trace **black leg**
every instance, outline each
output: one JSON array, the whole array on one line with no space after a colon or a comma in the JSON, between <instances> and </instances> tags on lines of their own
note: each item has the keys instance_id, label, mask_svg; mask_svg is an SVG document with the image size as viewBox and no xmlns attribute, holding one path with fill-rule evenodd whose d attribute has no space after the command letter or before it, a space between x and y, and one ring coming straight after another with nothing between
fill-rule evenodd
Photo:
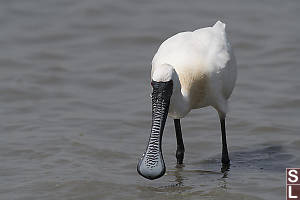
<instances>
[{"instance_id":1,"label":"black leg","mask_svg":"<svg viewBox=\"0 0 300 200\"><path fill-rule=\"evenodd\" d=\"M229 168L230 162L228 154L227 144L226 137L225 119L226 118L220 118L221 127L222 135L222 165L223 163L222 171L226 171Z\"/></svg>"},{"instance_id":2,"label":"black leg","mask_svg":"<svg viewBox=\"0 0 300 200\"><path fill-rule=\"evenodd\" d=\"M176 156L177 160L177 164L183 164L184 154L185 149L184 146L182 135L180 121L180 119L174 119L175 131L176 131L177 145Z\"/></svg>"}]
</instances>

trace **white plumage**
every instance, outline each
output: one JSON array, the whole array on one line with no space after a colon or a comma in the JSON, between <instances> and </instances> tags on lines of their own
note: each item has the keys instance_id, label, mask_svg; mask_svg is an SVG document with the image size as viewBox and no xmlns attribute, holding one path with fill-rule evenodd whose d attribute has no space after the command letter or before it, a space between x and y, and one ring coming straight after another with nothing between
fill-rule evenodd
<instances>
[{"instance_id":1,"label":"white plumage","mask_svg":"<svg viewBox=\"0 0 300 200\"><path fill-rule=\"evenodd\" d=\"M155 179L163 176L166 170L161 148L162 135L164 130L165 123L168 115L174 118L174 122L177 142L176 158L179 165L183 164L184 154L185 150L181 130L180 119L186 116L192 109L196 109L207 106L213 106L218 112L221 125L222 139L222 166L221 171L225 171L229 169L230 163L226 139L225 117L228 109L227 101L231 94L235 84L236 78L236 61L231 47L227 39L224 23L218 21L214 26L200 29L190 32L183 32L177 34L163 42L154 57L152 63L151 81L152 89L152 126L149 141L145 152L142 156L138 163L137 169L139 174L148 179Z\"/></svg>"},{"instance_id":2,"label":"white plumage","mask_svg":"<svg viewBox=\"0 0 300 200\"><path fill-rule=\"evenodd\" d=\"M169 116L176 118L182 118L188 114L191 109L195 109L207 106L213 106L218 112L220 116L225 117L227 110L227 101L231 94L235 84L236 78L236 61L231 46L228 41L226 34L224 23L219 21L213 26L200 29L190 32L184 32L176 34L162 43L154 57L152 63L152 67L151 78L155 81L168 81L172 79L174 84L169 111Z\"/></svg>"}]
</instances>

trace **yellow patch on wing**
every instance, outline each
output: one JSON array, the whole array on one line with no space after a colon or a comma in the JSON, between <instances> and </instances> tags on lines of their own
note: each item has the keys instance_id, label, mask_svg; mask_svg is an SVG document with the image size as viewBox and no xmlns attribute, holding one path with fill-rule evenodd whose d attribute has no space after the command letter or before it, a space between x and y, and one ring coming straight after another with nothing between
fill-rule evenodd
<instances>
[{"instance_id":1,"label":"yellow patch on wing","mask_svg":"<svg viewBox=\"0 0 300 200\"><path fill-rule=\"evenodd\" d=\"M207 75L203 73L199 70L186 70L180 73L179 71L179 79L182 87L189 97L190 107L192 109L198 108L201 103L202 103L204 99L207 94L208 83L208 79Z\"/></svg>"}]
</instances>

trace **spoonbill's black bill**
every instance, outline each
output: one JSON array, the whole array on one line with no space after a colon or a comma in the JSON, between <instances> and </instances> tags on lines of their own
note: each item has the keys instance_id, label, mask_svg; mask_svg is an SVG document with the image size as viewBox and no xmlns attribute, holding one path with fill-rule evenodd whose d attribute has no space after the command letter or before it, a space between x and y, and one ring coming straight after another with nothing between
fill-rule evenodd
<instances>
[{"instance_id":1,"label":"spoonbill's black bill","mask_svg":"<svg viewBox=\"0 0 300 200\"><path fill-rule=\"evenodd\" d=\"M152 81L151 84L153 88L152 99L152 125L151 132L149 140L146 151L143 155L141 159L138 164L138 168L137 169L140 174L146 178L151 179L155 179L160 177L164 174L166 169L165 164L163 158L161 147L162 136L164 128L168 113L170 101L170 98L172 94L173 85L173 81L171 80L167 82L160 82Z\"/></svg>"}]
</instances>

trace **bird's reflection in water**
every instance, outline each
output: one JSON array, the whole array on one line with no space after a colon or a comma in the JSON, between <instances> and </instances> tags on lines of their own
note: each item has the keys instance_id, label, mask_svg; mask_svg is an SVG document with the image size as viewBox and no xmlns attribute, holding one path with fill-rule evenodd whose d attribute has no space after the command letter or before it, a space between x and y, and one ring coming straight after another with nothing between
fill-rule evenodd
<instances>
[{"instance_id":1,"label":"bird's reflection in water","mask_svg":"<svg viewBox=\"0 0 300 200\"><path fill-rule=\"evenodd\" d=\"M163 186L163 188L174 188L180 189L181 192L192 189L195 187L199 187L200 186L204 188L205 188L213 186L213 188L218 189L226 190L227 188L227 184L226 179L228 178L229 170L229 166L226 166L226 168L222 167L221 171L199 170L201 169L184 169L184 164L182 165L176 165L176 167L168 172L168 176L174 176L175 179L173 179L171 184L167 186Z\"/></svg>"},{"instance_id":2,"label":"bird's reflection in water","mask_svg":"<svg viewBox=\"0 0 300 200\"><path fill-rule=\"evenodd\" d=\"M172 177L176 178L169 181L172 183L166 186L162 186L161 188L167 189L169 193L170 192L176 192L180 193L191 189L194 187L184 185L184 181L188 181L188 179L184 174L184 164L177 164L173 171L172 170L168 171L167 175L171 177Z\"/></svg>"},{"instance_id":3,"label":"bird's reflection in water","mask_svg":"<svg viewBox=\"0 0 300 200\"><path fill-rule=\"evenodd\" d=\"M176 185L179 186L183 186L183 182L184 178L182 175L183 167L184 169L184 164L177 164L175 170L174 176L175 176Z\"/></svg>"},{"instance_id":4,"label":"bird's reflection in water","mask_svg":"<svg viewBox=\"0 0 300 200\"><path fill-rule=\"evenodd\" d=\"M159 186L154 183L150 185L139 186L138 189L142 192L143 196L149 193L150 196L155 194L176 195L186 195L198 193L204 196L207 192L216 191L227 191L227 178L230 170L226 170L224 173L220 171L215 171L195 169L186 169L184 165L176 165L174 168L167 171L165 178L168 179L168 183Z\"/></svg>"}]
</instances>

